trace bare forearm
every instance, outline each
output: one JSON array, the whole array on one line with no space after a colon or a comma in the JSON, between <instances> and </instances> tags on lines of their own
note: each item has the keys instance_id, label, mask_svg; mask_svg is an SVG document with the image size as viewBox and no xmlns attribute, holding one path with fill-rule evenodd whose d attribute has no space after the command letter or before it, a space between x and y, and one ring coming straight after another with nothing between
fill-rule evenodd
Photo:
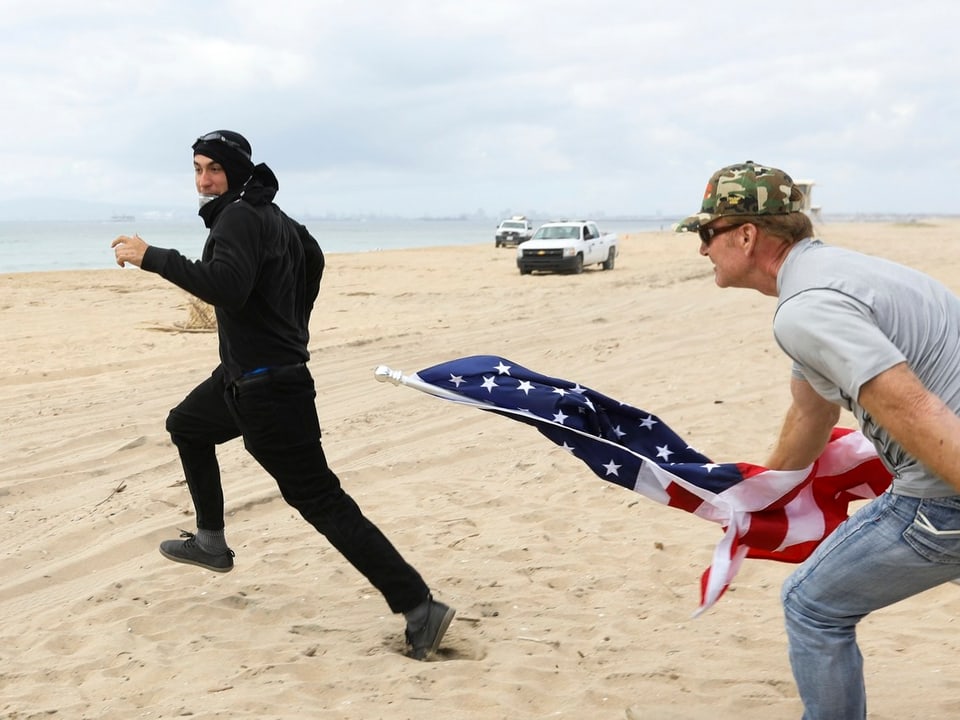
<instances>
[{"instance_id":1,"label":"bare forearm","mask_svg":"<svg viewBox=\"0 0 960 720\"><path fill-rule=\"evenodd\" d=\"M960 492L960 418L941 404L939 409L931 408L931 412L919 418L907 428L897 430L908 439L900 443L908 453L919 460L924 466ZM896 437L896 433L890 432Z\"/></svg>"},{"instance_id":2,"label":"bare forearm","mask_svg":"<svg viewBox=\"0 0 960 720\"><path fill-rule=\"evenodd\" d=\"M788 411L777 442L766 463L766 467L778 470L794 470L806 467L816 460L826 446L838 415L813 416L794 405Z\"/></svg>"},{"instance_id":3,"label":"bare forearm","mask_svg":"<svg viewBox=\"0 0 960 720\"><path fill-rule=\"evenodd\" d=\"M832 430L839 418L839 407L819 396L807 382L793 378L791 382L792 403L786 414L776 445L765 465L774 470L794 470L806 467L816 460L826 446Z\"/></svg>"},{"instance_id":4,"label":"bare forearm","mask_svg":"<svg viewBox=\"0 0 960 720\"><path fill-rule=\"evenodd\" d=\"M908 453L941 479L960 490L960 418L936 396L926 390L904 364L883 373L864 385L860 393L859 402L873 417Z\"/></svg>"}]
</instances>

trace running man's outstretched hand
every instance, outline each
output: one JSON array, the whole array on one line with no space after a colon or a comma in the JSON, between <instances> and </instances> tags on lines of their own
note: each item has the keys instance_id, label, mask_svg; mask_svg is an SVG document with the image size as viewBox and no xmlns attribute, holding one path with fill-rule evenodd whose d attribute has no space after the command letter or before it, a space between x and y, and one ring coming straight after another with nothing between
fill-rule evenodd
<instances>
[{"instance_id":1,"label":"running man's outstretched hand","mask_svg":"<svg viewBox=\"0 0 960 720\"><path fill-rule=\"evenodd\" d=\"M111 246L114 250L117 264L123 268L127 262L139 268L142 263L148 244L136 234L132 237L126 236L119 236L113 241Z\"/></svg>"}]
</instances>

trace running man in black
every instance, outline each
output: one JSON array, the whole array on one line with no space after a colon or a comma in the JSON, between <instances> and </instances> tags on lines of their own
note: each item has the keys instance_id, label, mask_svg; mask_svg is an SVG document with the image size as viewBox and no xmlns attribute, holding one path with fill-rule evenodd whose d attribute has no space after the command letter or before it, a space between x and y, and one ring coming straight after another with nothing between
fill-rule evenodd
<instances>
[{"instance_id":1,"label":"running man in black","mask_svg":"<svg viewBox=\"0 0 960 720\"><path fill-rule=\"evenodd\" d=\"M378 528L366 518L326 463L315 404L315 386L307 364L308 323L324 269L324 256L318 244L303 225L288 217L273 201L279 184L268 165L253 163L250 143L239 133L223 130L201 136L193 145L195 178L201 205L199 213L209 231L200 261L189 261L176 250L150 246L138 236L119 236L112 243L118 265L130 264L155 273L215 307L218 328L220 365L169 414L165 425L178 451L197 516L197 531L161 543L160 551L166 558L220 572L232 570L234 554L225 541L224 498L215 446L242 436L245 448L278 483L282 496L382 593L392 612L405 614L408 655L422 661L435 652L456 611L434 599L420 574L408 564Z\"/></svg>"}]
</instances>

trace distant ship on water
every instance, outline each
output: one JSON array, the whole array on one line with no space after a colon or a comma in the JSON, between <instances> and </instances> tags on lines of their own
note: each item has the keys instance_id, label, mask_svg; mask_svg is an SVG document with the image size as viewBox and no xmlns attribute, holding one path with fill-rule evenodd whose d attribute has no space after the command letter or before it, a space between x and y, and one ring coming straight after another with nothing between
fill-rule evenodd
<instances>
[{"instance_id":1,"label":"distant ship on water","mask_svg":"<svg viewBox=\"0 0 960 720\"><path fill-rule=\"evenodd\" d=\"M131 222L135 220L135 216L127 214L115 214L111 216L111 222Z\"/></svg>"}]
</instances>

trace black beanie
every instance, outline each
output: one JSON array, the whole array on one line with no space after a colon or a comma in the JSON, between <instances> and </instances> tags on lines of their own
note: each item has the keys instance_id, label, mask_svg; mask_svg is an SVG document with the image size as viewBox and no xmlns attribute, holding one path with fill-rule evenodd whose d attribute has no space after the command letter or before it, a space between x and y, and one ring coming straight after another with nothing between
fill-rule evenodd
<instances>
[{"instance_id":1,"label":"black beanie","mask_svg":"<svg viewBox=\"0 0 960 720\"><path fill-rule=\"evenodd\" d=\"M192 146L194 154L204 155L219 163L224 169L227 176L229 189L237 190L241 189L253 172L252 149L248 141L238 133L226 130L219 130L202 135Z\"/></svg>"}]
</instances>

